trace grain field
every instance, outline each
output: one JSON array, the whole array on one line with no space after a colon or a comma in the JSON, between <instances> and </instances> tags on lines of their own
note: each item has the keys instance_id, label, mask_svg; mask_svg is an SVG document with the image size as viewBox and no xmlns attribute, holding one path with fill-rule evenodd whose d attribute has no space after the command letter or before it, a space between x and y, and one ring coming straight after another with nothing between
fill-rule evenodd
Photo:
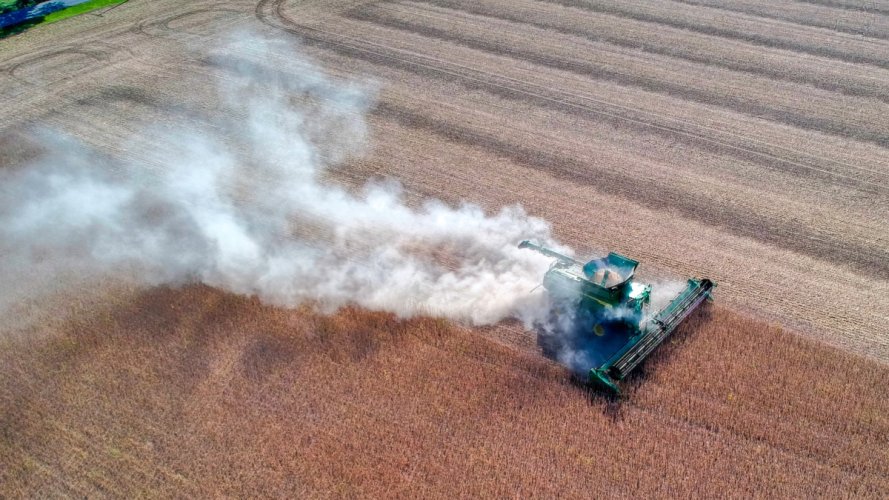
<instances>
[{"instance_id":1,"label":"grain field","mask_svg":"<svg viewBox=\"0 0 889 500\"><path fill-rule=\"evenodd\" d=\"M836 496L879 497L888 487L889 459L886 455L888 369L716 306L693 318L630 382L628 398L611 402L576 385L561 368L536 355L524 354L472 331L430 318L400 321L390 314L347 309L328 317L306 310L284 310L201 286L120 293L105 306L78 313L52 338L4 348L0 359L0 398L6 403L0 411L0 494L12 496L204 496L395 497L512 496L557 497L726 495L731 496Z\"/></svg>"},{"instance_id":2,"label":"grain field","mask_svg":"<svg viewBox=\"0 0 889 500\"><path fill-rule=\"evenodd\" d=\"M151 169L160 138L131 135L146 124L203 123L219 109L208 83L231 78L233 61L201 56L201 48L238 33L255 32L293 40L331 76L375 88L366 152L337 165L325 181L357 190L371 178L398 178L412 204L429 198L478 204L491 212L515 203L552 224L555 236L585 256L614 250L639 260L643 280L705 275L718 283L716 306L696 318L630 384L630 397L615 403L587 393L537 351L534 333L512 323L474 329L426 318L406 320L349 308L329 318L307 309L277 309L202 286L131 291L125 279L76 284L60 296L21 305L0 318L0 452L2 493L71 496L317 494L336 496L484 496L695 495L723 491L739 496L878 496L887 490L887 393L889 329L889 3L851 0L329 0L228 0L191 2L132 0L112 9L100 10L0 40L0 169L18 169L42 153L29 129L46 126L72 135L103 154Z\"/></svg>"}]
</instances>

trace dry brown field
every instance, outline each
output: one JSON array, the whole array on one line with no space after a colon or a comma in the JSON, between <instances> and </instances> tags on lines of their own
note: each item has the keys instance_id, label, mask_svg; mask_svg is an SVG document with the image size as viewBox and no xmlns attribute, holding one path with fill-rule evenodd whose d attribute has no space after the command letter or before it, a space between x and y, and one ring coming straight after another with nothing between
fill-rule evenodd
<instances>
[{"instance_id":1,"label":"dry brown field","mask_svg":"<svg viewBox=\"0 0 889 500\"><path fill-rule=\"evenodd\" d=\"M58 326L56 335L13 347L4 343L0 363L0 496L132 496L443 497L607 497L769 496L880 497L889 487L887 368L716 306L691 319L627 384L628 396L615 402L587 392L557 366L532 353L524 353L471 330L433 319L398 320L390 314L346 309L332 316L263 306L260 302L196 285L185 289L122 293Z\"/></svg>"},{"instance_id":2,"label":"dry brown field","mask_svg":"<svg viewBox=\"0 0 889 500\"><path fill-rule=\"evenodd\" d=\"M411 199L469 200L492 210L515 202L553 223L556 237L587 255L613 249L642 261L642 278L706 275L719 283L716 308L696 319L644 369L620 403L589 395L536 351L533 334L513 324L474 330L425 318L402 322L388 316L347 309L328 319L308 310L282 310L202 287L119 292L121 283L84 284L46 303L29 304L0 319L0 496L275 494L285 492L325 496L508 495L734 495L879 496L888 490L889 310L889 4L869 1L657 0L199 1L133 0L115 8L36 28L0 42L0 168L19 168L40 149L22 131L35 123L62 130L109 155L151 165L152 137L128 138L140 124L199 118L216 110L210 93L200 89L228 72L189 51L243 28L301 40L304 50L334 76L369 82L380 92L369 119L371 137L366 155L339 167L329 181L357 187L376 175L399 178Z\"/></svg>"}]
</instances>

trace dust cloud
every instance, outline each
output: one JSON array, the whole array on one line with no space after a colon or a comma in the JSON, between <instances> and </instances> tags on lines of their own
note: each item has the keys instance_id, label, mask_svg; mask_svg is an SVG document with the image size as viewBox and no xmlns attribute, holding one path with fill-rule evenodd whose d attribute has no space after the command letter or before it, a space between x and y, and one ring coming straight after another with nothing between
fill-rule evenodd
<instances>
[{"instance_id":1,"label":"dust cloud","mask_svg":"<svg viewBox=\"0 0 889 500\"><path fill-rule=\"evenodd\" d=\"M374 86L360 82L342 82L327 75L290 42L243 34L199 56L226 66L226 77L214 82L220 118L134 130L134 142L143 133L162 145L134 160L113 159L62 133L45 129L33 131L48 151L37 161L24 167L0 172L0 315L9 306L51 292L67 280L89 287L90 281L120 273L145 286L202 283L285 307L309 302L330 311L349 303L406 316L432 314L480 326L515 316L530 325L539 318L546 305L543 289L537 289L550 259L515 247L525 237L567 251L552 238L549 224L512 205L490 214L470 202L454 206L432 199L409 206L397 180L371 181L358 191L345 189L324 179L325 173L345 159L361 154L367 143L366 115L374 103Z\"/></svg>"}]
</instances>

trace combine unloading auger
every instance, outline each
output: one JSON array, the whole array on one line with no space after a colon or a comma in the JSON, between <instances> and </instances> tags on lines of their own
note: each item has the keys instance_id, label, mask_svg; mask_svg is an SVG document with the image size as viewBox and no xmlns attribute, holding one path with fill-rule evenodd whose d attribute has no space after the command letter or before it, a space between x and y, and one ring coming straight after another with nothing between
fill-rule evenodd
<instances>
[{"instance_id":1,"label":"combine unloading auger","mask_svg":"<svg viewBox=\"0 0 889 500\"><path fill-rule=\"evenodd\" d=\"M684 290L660 311L649 311L651 287L633 279L638 262L612 252L608 256L583 263L549 249L534 244L525 240L518 247L532 249L556 260L544 276L543 285L560 308L570 307L572 330L560 340L569 344L564 349L582 351L583 370L589 369L589 382L602 388L619 393L617 382L624 378L675 330L677 326L708 298L716 284L708 279L689 279Z\"/></svg>"}]
</instances>

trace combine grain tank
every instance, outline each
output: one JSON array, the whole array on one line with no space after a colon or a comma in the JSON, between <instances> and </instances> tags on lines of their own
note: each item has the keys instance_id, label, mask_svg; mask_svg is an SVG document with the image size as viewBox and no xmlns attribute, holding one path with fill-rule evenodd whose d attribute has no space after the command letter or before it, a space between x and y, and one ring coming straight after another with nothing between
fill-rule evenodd
<instances>
[{"instance_id":1,"label":"combine grain tank","mask_svg":"<svg viewBox=\"0 0 889 500\"><path fill-rule=\"evenodd\" d=\"M633 280L638 262L613 252L604 257L583 263L549 249L534 244L526 240L520 243L519 248L533 249L555 260L543 278L543 284L550 294L553 303L562 314L571 314L571 332L560 334L564 349L582 352L581 362L584 370L588 369L590 383L619 394L618 382L637 366L674 331L678 325L710 296L715 283L708 279L689 279L684 290L659 311L649 311L651 286Z\"/></svg>"}]
</instances>

